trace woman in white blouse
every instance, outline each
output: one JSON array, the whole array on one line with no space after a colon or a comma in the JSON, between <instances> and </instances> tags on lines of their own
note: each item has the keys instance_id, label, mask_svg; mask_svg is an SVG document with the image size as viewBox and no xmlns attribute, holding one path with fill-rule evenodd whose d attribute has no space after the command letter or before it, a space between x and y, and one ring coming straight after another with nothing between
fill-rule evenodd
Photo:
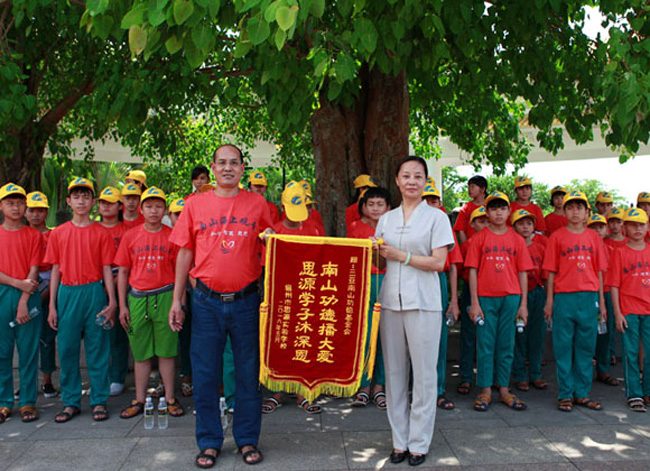
<instances>
[{"instance_id":1,"label":"woman in white blouse","mask_svg":"<svg viewBox=\"0 0 650 471\"><path fill-rule=\"evenodd\" d=\"M390 455L391 463L399 463L408 458L409 464L415 466L424 463L433 435L436 410L436 396L437 380L436 367L442 320L440 288L437 272L443 269L448 251L454 244L449 218L441 211L428 205L421 197L428 175L426 163L421 157L408 156L399 163L396 173L396 182L403 199L399 207L383 215L377 225L375 240L384 239L377 247L381 256L380 263L386 264L386 273L379 297L382 308L380 327L386 375L387 412L392 431L393 450ZM412 401L409 405L409 380L410 366L413 372L413 388Z\"/></svg>"}]
</instances>

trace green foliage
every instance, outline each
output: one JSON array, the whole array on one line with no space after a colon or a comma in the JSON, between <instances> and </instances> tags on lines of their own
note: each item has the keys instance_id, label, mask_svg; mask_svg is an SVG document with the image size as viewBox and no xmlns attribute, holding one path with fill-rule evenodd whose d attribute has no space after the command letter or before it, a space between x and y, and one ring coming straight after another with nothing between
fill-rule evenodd
<instances>
[{"instance_id":1,"label":"green foliage","mask_svg":"<svg viewBox=\"0 0 650 471\"><path fill-rule=\"evenodd\" d=\"M624 197L620 196L617 190L611 189L601 181L593 179L572 179L566 187L570 189L577 189L585 193L593 208L595 211L595 202L597 194L603 191L609 192L613 198L615 206L628 207Z\"/></svg>"}]
</instances>

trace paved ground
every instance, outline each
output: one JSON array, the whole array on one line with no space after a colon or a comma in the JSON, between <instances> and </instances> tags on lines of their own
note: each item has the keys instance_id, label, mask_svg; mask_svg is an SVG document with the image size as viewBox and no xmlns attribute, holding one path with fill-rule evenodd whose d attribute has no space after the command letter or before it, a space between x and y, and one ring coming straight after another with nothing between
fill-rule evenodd
<instances>
[{"instance_id":1,"label":"paved ground","mask_svg":"<svg viewBox=\"0 0 650 471\"><path fill-rule=\"evenodd\" d=\"M603 403L605 409L598 413L577 408L569 415L555 408L556 386L553 382L547 392L533 391L521 394L530 407L524 412L511 411L501 404L494 404L487 413L474 412L471 407L472 396L462 397L455 393L454 364L450 363L450 397L457 403L454 411L438 411L435 436L427 461L419 470L561 471L570 470L650 470L650 414L627 412L622 388L595 383L592 396ZM194 439L194 418L191 412L191 401L184 401L189 413L182 418L170 418L168 431L144 430L142 417L128 420L118 419L118 413L132 397L132 389L108 402L112 417L104 423L94 423L90 416L87 399L83 402L82 414L67 424L56 424L52 419L61 406L57 400L40 399L41 419L25 425L15 416L0 426L0 471L170 470L177 471L196 469L193 460L197 451ZM346 399L322 399L323 413L318 416L307 416L290 400L273 414L264 417L260 447L266 456L264 462L251 469L243 463L229 433L215 469L228 470L254 469L258 471L274 470L293 471L406 469L408 465L392 465L386 461L391 449L389 426L385 414L372 406L362 409L351 409ZM544 368L545 378L553 380L554 363ZM619 379L622 375L619 365L612 371Z\"/></svg>"}]
</instances>

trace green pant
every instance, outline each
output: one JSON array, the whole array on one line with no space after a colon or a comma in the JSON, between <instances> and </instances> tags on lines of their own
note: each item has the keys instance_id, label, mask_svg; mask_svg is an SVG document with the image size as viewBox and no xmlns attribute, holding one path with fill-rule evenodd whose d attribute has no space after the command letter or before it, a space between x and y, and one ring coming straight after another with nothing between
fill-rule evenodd
<instances>
[{"instance_id":1,"label":"green pant","mask_svg":"<svg viewBox=\"0 0 650 471\"><path fill-rule=\"evenodd\" d=\"M223 393L229 407L233 407L236 390L236 377L234 357L230 335L227 335L226 344L224 350L222 364L222 375Z\"/></svg>"},{"instance_id":2,"label":"green pant","mask_svg":"<svg viewBox=\"0 0 650 471\"><path fill-rule=\"evenodd\" d=\"M75 286L68 286L61 284L58 291L58 344L61 373L61 398L65 406L80 407L82 388L80 369L80 349L81 339L83 334L87 368L91 384L90 395L90 406L106 404L109 394L109 379L108 375L110 350L110 336L109 332L96 325L96 316L104 307L107 303L107 298L102 282Z\"/></svg>"},{"instance_id":3,"label":"green pant","mask_svg":"<svg viewBox=\"0 0 650 471\"><path fill-rule=\"evenodd\" d=\"M110 358L109 379L110 383L117 383L124 384L128 371L129 349L129 344L128 337L120 322L117 320L114 326L109 332L110 338Z\"/></svg>"},{"instance_id":4,"label":"green pant","mask_svg":"<svg viewBox=\"0 0 650 471\"><path fill-rule=\"evenodd\" d=\"M485 325L477 327L477 387L486 388L490 387L495 383L501 386L505 386L509 384L514 353L515 320L520 302L520 295L510 295L499 297L479 297L480 305L484 315Z\"/></svg>"},{"instance_id":5,"label":"green pant","mask_svg":"<svg viewBox=\"0 0 650 471\"><path fill-rule=\"evenodd\" d=\"M49 313L49 302L42 302L42 326L39 344L40 358L40 368L42 373L52 373L56 371L56 336L57 332L51 328L47 320Z\"/></svg>"},{"instance_id":6,"label":"green pant","mask_svg":"<svg viewBox=\"0 0 650 471\"><path fill-rule=\"evenodd\" d=\"M476 324L469 319L468 311L470 300L469 286L466 282L463 287L459 309L460 327L460 381L471 383L474 377L474 363L476 347Z\"/></svg>"},{"instance_id":7,"label":"green pant","mask_svg":"<svg viewBox=\"0 0 650 471\"><path fill-rule=\"evenodd\" d=\"M642 381L639 369L639 346L641 341L645 354L643 364L643 372L650 372L650 315L641 315L629 314L625 316L628 326L624 333L620 336L622 340L623 352L623 360L626 394L626 398L637 398L643 396L650 396L650 381L645 373Z\"/></svg>"},{"instance_id":8,"label":"green pant","mask_svg":"<svg viewBox=\"0 0 650 471\"><path fill-rule=\"evenodd\" d=\"M553 322L553 344L556 363L556 373L558 385L558 399L579 398L588 398L591 388L593 372L592 360L596 345L598 314L598 292L573 292L571 293L558 293L554 295Z\"/></svg>"},{"instance_id":9,"label":"green pant","mask_svg":"<svg viewBox=\"0 0 650 471\"><path fill-rule=\"evenodd\" d=\"M385 385L385 374L380 337L378 336L377 340L375 362L374 368L373 372L366 372L362 377L360 387L361 388L369 387L374 379L375 383L382 386ZM366 352L368 352L370 341L370 332L373 319L373 307L377 299L377 293L380 289L384 274L371 274L371 291L369 300L368 317L368 334L366 344Z\"/></svg>"},{"instance_id":10,"label":"green pant","mask_svg":"<svg viewBox=\"0 0 650 471\"><path fill-rule=\"evenodd\" d=\"M615 319L610 292L605 292L604 295L606 303L607 315L607 333L597 335L596 352L595 351L596 363L596 373L610 373L610 353L611 339L615 334Z\"/></svg>"},{"instance_id":11,"label":"green pant","mask_svg":"<svg viewBox=\"0 0 650 471\"><path fill-rule=\"evenodd\" d=\"M36 405L38 386L38 346L41 329L41 320L37 317L25 323L12 328L8 324L16 318L18 302L22 294L21 290L5 285L0 285L0 407L12 408L14 404L13 389L13 358L14 348L16 348L19 356L18 367L20 386L20 393L19 406ZM28 311L34 308L41 309L41 298L39 294L33 294L28 301ZM42 311L38 314L42 317Z\"/></svg>"},{"instance_id":12,"label":"green pant","mask_svg":"<svg viewBox=\"0 0 650 471\"><path fill-rule=\"evenodd\" d=\"M543 313L546 299L546 292L542 286L538 286L528 293L528 321L523 333L516 333L515 338L515 352L513 366L513 379L518 382L523 381L533 381L541 379L541 367L543 352L543 348L546 331L546 324ZM528 360L528 373L526 370L526 360Z\"/></svg>"},{"instance_id":13,"label":"green pant","mask_svg":"<svg viewBox=\"0 0 650 471\"><path fill-rule=\"evenodd\" d=\"M446 386L447 347L448 328L446 322L446 314L449 304L449 297L447 277L446 271L439 274L441 294L442 312L442 323L437 366L437 392L438 396L445 394Z\"/></svg>"}]
</instances>

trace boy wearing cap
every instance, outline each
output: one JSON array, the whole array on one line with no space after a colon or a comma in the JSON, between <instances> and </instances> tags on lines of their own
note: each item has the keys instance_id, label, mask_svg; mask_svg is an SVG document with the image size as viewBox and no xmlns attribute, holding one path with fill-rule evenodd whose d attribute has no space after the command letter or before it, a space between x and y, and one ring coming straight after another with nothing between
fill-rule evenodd
<instances>
[{"instance_id":1,"label":"boy wearing cap","mask_svg":"<svg viewBox=\"0 0 650 471\"><path fill-rule=\"evenodd\" d=\"M109 380L110 336L107 330L114 323L116 307L114 282L111 267L115 253L114 242L109 233L102 225L91 220L90 213L95 203L93 185L88 179L75 177L68 186L67 203L73 211L73 219L54 229L50 236L44 262L53 264L50 291L50 298L48 322L53 329L58 331L58 342L61 373L61 397L64 407L54 420L59 423L67 422L80 413L81 388L80 361L80 343L83 334L88 375L91 383L90 398L93 420L102 421L108 418L106 404L109 394ZM102 315L104 320L103 325L98 326Z\"/></svg>"},{"instance_id":2,"label":"boy wearing cap","mask_svg":"<svg viewBox=\"0 0 650 471\"><path fill-rule=\"evenodd\" d=\"M38 291L42 298L42 324L39 345L41 368L43 375L43 382L41 389L45 398L52 398L57 396L58 392L54 387L52 381L52 374L56 369L56 332L49 325L47 321L49 298L49 288L51 276L51 264L41 264L38 275L39 281ZM31 227L41 233L43 242L42 247L42 257L44 257L51 230L45 225L49 208L49 203L46 195L36 190L26 195L27 205L25 217Z\"/></svg>"},{"instance_id":3,"label":"boy wearing cap","mask_svg":"<svg viewBox=\"0 0 650 471\"><path fill-rule=\"evenodd\" d=\"M645 214L650 214L650 192L640 192L637 198L637 207L644 210ZM646 237L646 241L650 241L650 229Z\"/></svg>"},{"instance_id":4,"label":"boy wearing cap","mask_svg":"<svg viewBox=\"0 0 650 471\"><path fill-rule=\"evenodd\" d=\"M551 204L554 208L553 212L548 214L544 219L546 224L548 236L558 229L566 226L568 222L564 214L562 203L564 197L567 192L566 188L560 185L558 185L550 190L551 198Z\"/></svg>"},{"instance_id":5,"label":"boy wearing cap","mask_svg":"<svg viewBox=\"0 0 650 471\"><path fill-rule=\"evenodd\" d=\"M618 386L618 380L610 375L610 367L611 363L610 354L611 343L614 336L615 321L609 286L605 273L603 273L603 292L607 316L606 323L608 332L600 333L597 337L595 354L596 362L596 376L597 380L611 386ZM587 227L597 233L604 242L603 246L606 259L608 266L611 255L615 249L612 245L607 244L607 234L608 222L606 218L602 215L595 213L590 216L587 221ZM616 208L612 208L610 215L614 212Z\"/></svg>"},{"instance_id":6,"label":"boy wearing cap","mask_svg":"<svg viewBox=\"0 0 650 471\"><path fill-rule=\"evenodd\" d=\"M259 170L254 170L249 176L249 181L248 185L249 191L256 193L266 198L266 193L268 185L267 179L263 172ZM269 207L269 211L274 225L275 224L280 221L280 216L278 208L275 204L267 200L267 204Z\"/></svg>"},{"instance_id":7,"label":"boy wearing cap","mask_svg":"<svg viewBox=\"0 0 650 471\"><path fill-rule=\"evenodd\" d=\"M125 180L125 184L136 184L142 193L147 188L146 183L146 174L141 170L132 170L127 173Z\"/></svg>"},{"instance_id":8,"label":"boy wearing cap","mask_svg":"<svg viewBox=\"0 0 650 471\"><path fill-rule=\"evenodd\" d=\"M110 331L110 340L111 352L109 376L110 384L110 395L115 396L123 393L126 376L128 372L129 346L126 333L117 321L114 326ZM120 191L116 187L107 186L100 194L98 200L98 207L101 218L100 224L108 231L114 241L114 246L116 252L122 237L128 228L119 219L120 211L122 208L122 199ZM117 266L113 263L112 268L115 283L117 283Z\"/></svg>"},{"instance_id":9,"label":"boy wearing cap","mask_svg":"<svg viewBox=\"0 0 650 471\"><path fill-rule=\"evenodd\" d=\"M353 182L355 190L355 202L348 206L345 213L346 233L349 232L352 223L360 219L359 205L359 201L366 190L373 187L377 187L369 174L359 174Z\"/></svg>"},{"instance_id":10,"label":"boy wearing cap","mask_svg":"<svg viewBox=\"0 0 650 471\"><path fill-rule=\"evenodd\" d=\"M170 228L161 223L166 209L166 196L158 187L150 187L142 193L141 206L145 220L144 224L128 231L123 238L114 261L119 266L118 285L121 325L127 331L135 362L135 374L136 396L129 407L122 410L120 417L126 419L134 417L143 412L149 375L151 371L151 360L154 356L158 358L159 369L165 389L165 396L170 416L179 416L184 414L184 410L174 396L175 357L178 351L178 333L171 330L168 320L168 314L171 307L174 284L175 259L179 248L169 242Z\"/></svg>"},{"instance_id":11,"label":"boy wearing cap","mask_svg":"<svg viewBox=\"0 0 650 471\"><path fill-rule=\"evenodd\" d=\"M514 186L517 199L511 203L511 213L513 214L518 210L523 209L535 216L535 231L542 233L546 233L547 229L543 213L540 207L531 201L532 193L533 191L532 182L527 176L520 176L515 178Z\"/></svg>"},{"instance_id":12,"label":"boy wearing cap","mask_svg":"<svg viewBox=\"0 0 650 471\"><path fill-rule=\"evenodd\" d=\"M518 209L511 214L511 223L514 231L524 239L533 263L533 269L528 272L528 320L524 331L515 335L515 341L514 360L512 369L515 386L518 390L525 391L530 390L530 383L535 389L543 390L547 388L547 383L541 378L541 371L546 324L544 319L543 310L546 299L541 267L543 263L547 240L542 236L535 233L535 216L524 209Z\"/></svg>"},{"instance_id":13,"label":"boy wearing cap","mask_svg":"<svg viewBox=\"0 0 650 471\"><path fill-rule=\"evenodd\" d=\"M144 223L144 218L140 210L140 200L142 191L139 186L133 183L128 183L122 188L121 193L123 208L123 223L127 230L138 226Z\"/></svg>"},{"instance_id":14,"label":"boy wearing cap","mask_svg":"<svg viewBox=\"0 0 650 471\"><path fill-rule=\"evenodd\" d=\"M14 404L13 389L13 354L16 347L19 357L19 372L20 386L19 411L22 422L30 422L39 418L36 406L38 386L38 346L42 322L31 318L40 315L41 298L37 291L38 285L38 272L42 257L42 236L38 231L24 224L23 219L26 208L26 194L23 188L12 183L8 183L0 188L0 211L5 217L0 229L0 424L10 416ZM9 326L14 320L18 324L14 327Z\"/></svg>"},{"instance_id":15,"label":"boy wearing cap","mask_svg":"<svg viewBox=\"0 0 650 471\"><path fill-rule=\"evenodd\" d=\"M629 240L626 245L613 253L608 275L608 282L611 286L611 291L617 329L621 332L627 403L631 411L646 412L646 405L650 405L650 382L639 370L639 346L641 342L644 352L650 352L650 292L647 288L650 284L650 247L644 239L648 230L648 216L641 208L629 208L624 215L625 230ZM645 355L643 362L643 371L650 371L650 355Z\"/></svg>"},{"instance_id":16,"label":"boy wearing cap","mask_svg":"<svg viewBox=\"0 0 650 471\"><path fill-rule=\"evenodd\" d=\"M602 409L601 404L589 398L593 371L592 360L595 350L599 315L606 319L606 311L603 290L603 273L608 266L602 240L598 234L585 228L589 206L586 196L578 190L573 190L565 195L563 206L568 222L567 226L554 232L549 240L542 269L548 273L547 298L544 313L547 322L553 322L553 341L558 383L558 409L565 412L571 412L574 404L596 410Z\"/></svg>"},{"instance_id":17,"label":"boy wearing cap","mask_svg":"<svg viewBox=\"0 0 650 471\"><path fill-rule=\"evenodd\" d=\"M604 239L604 243L614 249L616 249L625 246L628 240L623 231L623 219L625 212L621 208L615 207L609 211L607 218L607 226L609 234Z\"/></svg>"},{"instance_id":18,"label":"boy wearing cap","mask_svg":"<svg viewBox=\"0 0 650 471\"><path fill-rule=\"evenodd\" d=\"M478 322L480 317L485 322L477 327L477 385L481 390L474 401L474 409L478 411L487 411L491 402L491 387L494 383L498 384L500 401L514 410L521 411L526 409L526 404L508 390L514 353L515 317L527 322L527 271L534 269L525 241L506 224L510 213L510 203L506 194L495 190L486 199L486 211L489 223L488 228L475 235L475 240L470 244L465 261L465 266L469 268L469 281L471 301L469 315L472 321Z\"/></svg>"},{"instance_id":19,"label":"boy wearing cap","mask_svg":"<svg viewBox=\"0 0 650 471\"><path fill-rule=\"evenodd\" d=\"M470 302L469 279L469 269L461 265L458 269L463 280L463 288L461 294L459 314L461 327L460 334L460 381L457 387L457 392L462 395L466 395L470 393L472 384L474 377L474 362L476 350L476 327L475 323L471 321L468 314ZM470 216L470 226L474 232L474 235L487 227L488 223L485 206L480 206L474 210ZM460 245L461 255L464 264L464 260L467 254L467 250L473 239L473 235Z\"/></svg>"},{"instance_id":20,"label":"boy wearing cap","mask_svg":"<svg viewBox=\"0 0 650 471\"><path fill-rule=\"evenodd\" d=\"M595 204L597 213L605 217L607 217L609 213L613 206L613 196L608 192L604 191L598 193L596 197Z\"/></svg>"},{"instance_id":21,"label":"boy wearing cap","mask_svg":"<svg viewBox=\"0 0 650 471\"><path fill-rule=\"evenodd\" d=\"M488 186L487 181L483 176L478 175L471 177L468 183L468 193L471 200L465 204L459 213L453 228L455 232L458 232L458 238L462 244L475 233L469 224L470 217L475 209L484 204Z\"/></svg>"},{"instance_id":22,"label":"boy wearing cap","mask_svg":"<svg viewBox=\"0 0 650 471\"><path fill-rule=\"evenodd\" d=\"M307 205L308 211L308 217L307 221L311 224L313 224L319 232L319 235L325 235L325 231L323 222L322 217L320 213L315 207L316 203L313 197L312 189L310 183L305 180L302 180L297 183L304 189L306 198L305 199Z\"/></svg>"},{"instance_id":23,"label":"boy wearing cap","mask_svg":"<svg viewBox=\"0 0 650 471\"><path fill-rule=\"evenodd\" d=\"M458 274L457 269L463 262L460 247L454 233L453 235L455 244L453 249L448 254L442 271L438 272L440 283L442 310L445 314L442 324L437 366L437 407L446 410L454 409L455 404L446 397L446 386L447 346L448 329L447 320L451 317L455 323L459 315L457 287ZM446 213L441 203L440 193L434 185L427 183L422 196L429 206L436 208ZM434 181L429 176L426 181Z\"/></svg>"}]
</instances>

